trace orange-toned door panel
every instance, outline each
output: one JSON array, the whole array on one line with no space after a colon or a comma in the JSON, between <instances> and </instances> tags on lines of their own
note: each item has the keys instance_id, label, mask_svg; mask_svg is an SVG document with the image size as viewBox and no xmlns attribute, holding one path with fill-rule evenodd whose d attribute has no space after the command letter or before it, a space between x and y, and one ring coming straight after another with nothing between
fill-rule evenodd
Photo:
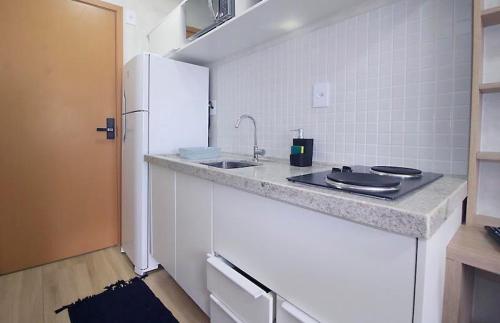
<instances>
[{"instance_id":1,"label":"orange-toned door panel","mask_svg":"<svg viewBox=\"0 0 500 323\"><path fill-rule=\"evenodd\" d=\"M25 268L115 245L119 242L119 158L119 140L107 140L105 132L97 132L96 127L105 127L107 118L114 118L119 125L119 100L121 57L121 27L121 10L100 5L97 1L80 2L69 0L17 0L0 2L0 130L0 274Z\"/></svg>"}]
</instances>

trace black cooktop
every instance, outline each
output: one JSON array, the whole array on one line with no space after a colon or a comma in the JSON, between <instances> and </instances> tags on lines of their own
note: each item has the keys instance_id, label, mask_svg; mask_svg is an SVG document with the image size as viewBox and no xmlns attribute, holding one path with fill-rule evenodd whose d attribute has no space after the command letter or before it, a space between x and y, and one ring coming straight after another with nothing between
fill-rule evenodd
<instances>
[{"instance_id":1,"label":"black cooktop","mask_svg":"<svg viewBox=\"0 0 500 323\"><path fill-rule=\"evenodd\" d=\"M329 171L319 172L286 178L290 181L332 189L346 191L351 193L383 199L394 200L406 194L432 182L443 176L442 174L427 172L421 172L420 170L397 167L379 166L372 167L360 166L355 166L351 167L335 168ZM388 172L393 173L388 176Z\"/></svg>"}]
</instances>

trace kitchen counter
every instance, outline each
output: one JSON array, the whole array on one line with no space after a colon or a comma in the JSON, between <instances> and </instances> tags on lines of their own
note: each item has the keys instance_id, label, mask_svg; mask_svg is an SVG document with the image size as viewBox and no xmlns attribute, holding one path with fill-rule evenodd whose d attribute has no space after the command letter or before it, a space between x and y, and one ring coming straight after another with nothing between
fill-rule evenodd
<instances>
[{"instance_id":1,"label":"kitchen counter","mask_svg":"<svg viewBox=\"0 0 500 323\"><path fill-rule=\"evenodd\" d=\"M261 161L259 166L235 169L221 169L200 164L208 161L191 161L183 159L176 155L146 155L145 160L150 163L180 172L253 193L269 198L285 202L333 216L392 232L412 237L427 239L432 236L457 207L461 207L464 199L467 195L467 182L465 176L445 176L430 184L414 192L408 194L394 201L384 200L362 196L331 189L310 186L298 183L288 182L287 177L328 170L338 165L316 163L311 167L294 167L289 165L288 160L276 159L265 159ZM248 156L225 154L218 160L249 160Z\"/></svg>"}]
</instances>

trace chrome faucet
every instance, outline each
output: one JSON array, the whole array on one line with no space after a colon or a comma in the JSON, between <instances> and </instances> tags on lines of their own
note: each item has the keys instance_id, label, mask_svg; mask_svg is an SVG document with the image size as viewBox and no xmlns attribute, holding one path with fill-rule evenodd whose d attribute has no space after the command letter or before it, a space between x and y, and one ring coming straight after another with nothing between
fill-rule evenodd
<instances>
[{"instance_id":1,"label":"chrome faucet","mask_svg":"<svg viewBox=\"0 0 500 323\"><path fill-rule=\"evenodd\" d=\"M247 114L244 114L239 117L237 121L236 120L235 128L239 128L240 124L243 119L249 119L253 122L254 128L254 140L253 153L253 157L254 161L258 162L259 160L259 156L263 156L265 155L265 151L264 149L260 149L258 148L257 139L257 128L255 119L251 116Z\"/></svg>"}]
</instances>

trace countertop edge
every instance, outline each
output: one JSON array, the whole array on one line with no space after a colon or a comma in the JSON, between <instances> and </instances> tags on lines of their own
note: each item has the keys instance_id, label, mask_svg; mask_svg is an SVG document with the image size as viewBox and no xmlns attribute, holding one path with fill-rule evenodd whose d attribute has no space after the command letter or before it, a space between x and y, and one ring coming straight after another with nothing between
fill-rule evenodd
<instances>
[{"instance_id":1,"label":"countertop edge","mask_svg":"<svg viewBox=\"0 0 500 323\"><path fill-rule=\"evenodd\" d=\"M145 161L158 166L164 167L211 181L215 183L228 186L255 194L315 211L331 216L366 225L382 230L420 239L429 239L449 217L456 208L460 206L467 195L467 182L462 183L445 199L429 213L423 214L416 212L405 212L394 207L377 205L353 198L333 196L317 191L312 191L303 186L285 185L266 180L249 178L218 169L211 169L194 161L187 160L183 161L171 159L167 156L145 155ZM324 198L335 199L335 202L324 203ZM349 212L352 208L357 208L357 213ZM299 193L302 198L296 198Z\"/></svg>"}]
</instances>

